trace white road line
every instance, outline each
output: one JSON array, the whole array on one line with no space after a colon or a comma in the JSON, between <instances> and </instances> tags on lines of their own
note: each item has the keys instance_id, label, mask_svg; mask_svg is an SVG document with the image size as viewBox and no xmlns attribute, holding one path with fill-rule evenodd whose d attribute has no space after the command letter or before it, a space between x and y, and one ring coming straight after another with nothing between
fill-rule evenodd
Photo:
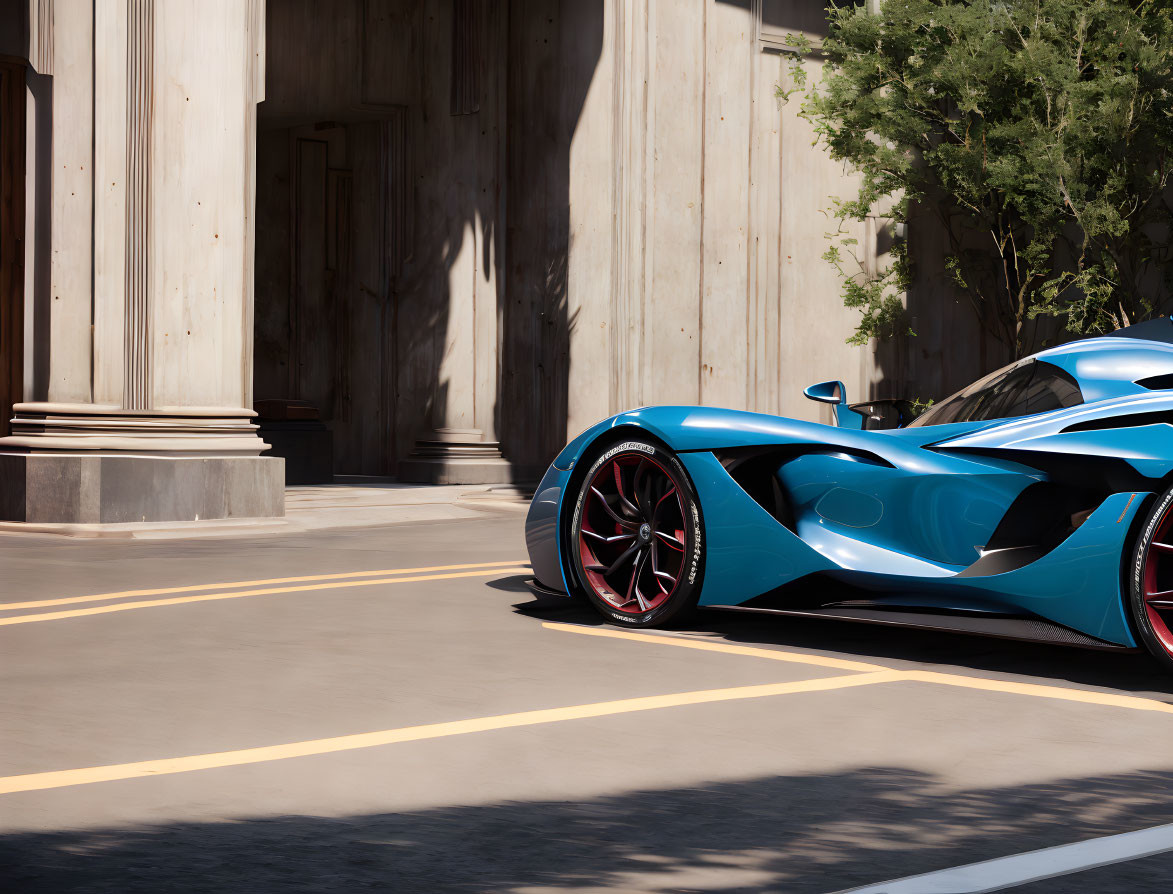
<instances>
[{"instance_id":1,"label":"white road line","mask_svg":"<svg viewBox=\"0 0 1173 894\"><path fill-rule=\"evenodd\" d=\"M982 894L1016 887L1032 882L1084 871L1112 864L1129 861L1173 850L1173 823L1146 829L1033 851L842 891L837 894Z\"/></svg>"}]
</instances>

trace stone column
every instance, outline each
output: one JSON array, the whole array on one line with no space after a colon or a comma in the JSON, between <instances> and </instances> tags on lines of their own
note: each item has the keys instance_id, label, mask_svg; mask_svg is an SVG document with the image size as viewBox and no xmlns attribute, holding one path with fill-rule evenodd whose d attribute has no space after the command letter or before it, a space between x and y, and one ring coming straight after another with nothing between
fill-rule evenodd
<instances>
[{"instance_id":1,"label":"stone column","mask_svg":"<svg viewBox=\"0 0 1173 894\"><path fill-rule=\"evenodd\" d=\"M252 422L251 395L253 176L256 102L263 97L264 0L109 0L54 0L50 20L53 66L51 140L45 141L31 128L29 152L50 168L50 280L29 290L53 299L31 302L34 379L25 385L29 401L16 405L11 437L0 439L0 519L32 522L97 523L278 516L283 514L283 462L258 455L265 449Z\"/></svg>"},{"instance_id":2,"label":"stone column","mask_svg":"<svg viewBox=\"0 0 1173 894\"><path fill-rule=\"evenodd\" d=\"M502 456L495 434L499 352L497 300L503 271L502 259L495 255L504 244L505 209L503 200L507 21L500 2L455 0L452 9L449 83L438 77L427 87L423 102L438 112L430 125L438 142L446 138L451 149L450 177L460 187L449 212L467 220L448 270L448 325L440 361L432 431L417 441L412 454L398 464L400 481L440 484L479 484L511 481L511 466Z\"/></svg>"}]
</instances>

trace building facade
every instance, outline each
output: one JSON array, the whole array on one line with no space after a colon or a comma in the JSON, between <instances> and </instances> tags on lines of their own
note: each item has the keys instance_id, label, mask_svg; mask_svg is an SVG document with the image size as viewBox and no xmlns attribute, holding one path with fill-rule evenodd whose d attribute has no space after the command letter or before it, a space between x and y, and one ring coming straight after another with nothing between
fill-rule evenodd
<instances>
[{"instance_id":1,"label":"building facade","mask_svg":"<svg viewBox=\"0 0 1173 894\"><path fill-rule=\"evenodd\" d=\"M944 285L929 265L919 300L936 301L915 345L848 347L856 316L841 305L837 275L822 260L830 196L849 193L853 176L826 158L794 102L780 104L774 89L786 79L786 34L802 31L817 40L824 29L822 3L794 0L342 0L327 6L307 0L20 0L0 9L0 519L36 522L119 522L281 514L284 472L258 435L253 407L290 407L325 424L335 473L439 482L533 480L568 437L605 415L649 403L712 404L818 419L821 408L800 398L809 382L842 378L852 397L940 396L988 363L961 309L939 299ZM883 221L867 221L857 233L865 266L883 263ZM931 257L933 233L912 230L913 248Z\"/></svg>"}]
</instances>

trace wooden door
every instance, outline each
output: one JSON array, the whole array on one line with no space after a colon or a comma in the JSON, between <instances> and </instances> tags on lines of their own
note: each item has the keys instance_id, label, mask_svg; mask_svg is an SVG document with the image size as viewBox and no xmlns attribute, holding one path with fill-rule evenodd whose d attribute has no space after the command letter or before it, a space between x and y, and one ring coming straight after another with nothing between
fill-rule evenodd
<instances>
[{"instance_id":1,"label":"wooden door","mask_svg":"<svg viewBox=\"0 0 1173 894\"><path fill-rule=\"evenodd\" d=\"M25 183L24 170L25 148L25 68L23 64L0 60L0 436L8 434L13 404L22 400L23 374L23 320Z\"/></svg>"}]
</instances>

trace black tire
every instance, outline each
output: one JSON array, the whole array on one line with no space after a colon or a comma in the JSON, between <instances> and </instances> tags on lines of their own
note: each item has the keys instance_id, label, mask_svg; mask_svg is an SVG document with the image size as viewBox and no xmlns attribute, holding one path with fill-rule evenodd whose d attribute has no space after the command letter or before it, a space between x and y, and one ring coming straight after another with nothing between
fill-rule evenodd
<instances>
[{"instance_id":1,"label":"black tire","mask_svg":"<svg viewBox=\"0 0 1173 894\"><path fill-rule=\"evenodd\" d=\"M1152 607L1146 598L1151 584L1157 580L1158 570L1162 581L1173 582L1173 552L1153 546L1154 542L1164 543L1173 529L1173 487L1154 501L1143 521L1134 542L1127 571L1127 595L1129 612L1144 648L1167 670L1173 671L1173 626L1173 610L1167 614ZM1161 584L1173 587L1173 583Z\"/></svg>"},{"instance_id":2,"label":"black tire","mask_svg":"<svg viewBox=\"0 0 1173 894\"><path fill-rule=\"evenodd\" d=\"M683 465L669 450L645 437L636 435L605 446L594 460L579 485L566 539L574 586L610 623L629 628L659 627L682 620L695 608L701 591L704 569L704 532L699 500ZM647 553L640 566L640 551L632 557L628 593L620 594L617 577L628 564L610 575L599 570L601 559L595 551L602 537L591 529L601 524L613 525L610 539L619 540L635 531L629 542L607 545L610 559L646 545ZM619 496L624 494L623 481L633 495L608 503L594 486L603 469L609 481L614 474ZM655 592L646 609L641 589L651 589L654 583L662 591L672 573L676 573L670 593ZM683 550L677 551L671 542L683 542ZM633 587L638 603L628 602ZM655 570L658 555L665 571ZM678 493L666 490L669 481Z\"/></svg>"}]
</instances>

